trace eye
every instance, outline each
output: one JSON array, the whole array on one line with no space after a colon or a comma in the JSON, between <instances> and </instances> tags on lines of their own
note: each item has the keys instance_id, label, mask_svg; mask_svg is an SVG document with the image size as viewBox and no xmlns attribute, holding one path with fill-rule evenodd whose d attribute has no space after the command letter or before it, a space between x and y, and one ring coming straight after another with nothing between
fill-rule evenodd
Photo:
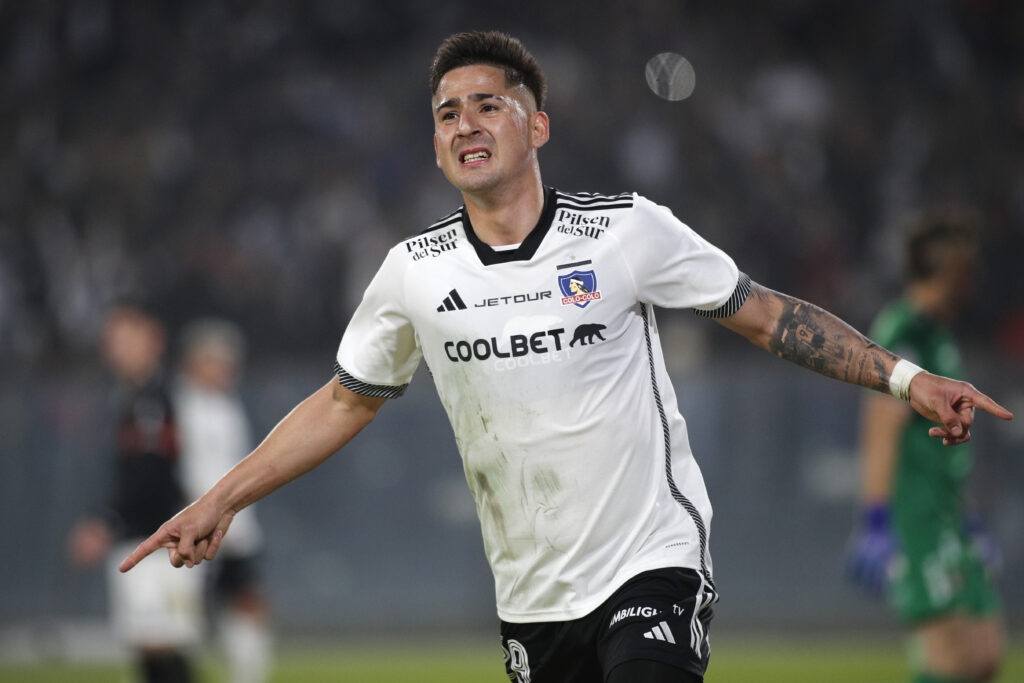
<instances>
[{"instance_id":1,"label":"eye","mask_svg":"<svg viewBox=\"0 0 1024 683\"><path fill-rule=\"evenodd\" d=\"M440 120L443 121L447 121L455 119L458 115L453 111L446 111L441 115Z\"/></svg>"},{"instance_id":2,"label":"eye","mask_svg":"<svg viewBox=\"0 0 1024 683\"><path fill-rule=\"evenodd\" d=\"M498 111L498 107L494 104L486 103L481 106L481 111L484 112Z\"/></svg>"}]
</instances>

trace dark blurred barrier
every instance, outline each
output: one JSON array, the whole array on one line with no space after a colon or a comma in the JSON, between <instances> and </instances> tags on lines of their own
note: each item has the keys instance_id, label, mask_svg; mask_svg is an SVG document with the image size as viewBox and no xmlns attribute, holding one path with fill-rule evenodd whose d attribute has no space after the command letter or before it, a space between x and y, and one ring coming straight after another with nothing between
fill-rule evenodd
<instances>
[{"instance_id":1,"label":"dark blurred barrier","mask_svg":"<svg viewBox=\"0 0 1024 683\"><path fill-rule=\"evenodd\" d=\"M485 632L495 624L492 588L471 500L448 423L426 372L419 372L407 396L386 406L377 420L339 456L259 503L259 514L268 536L265 567L277 621L284 633L315 632L397 633L472 628ZM715 507L711 548L721 594L718 628L821 629L891 625L890 617L879 605L863 601L841 579L841 556L852 518L856 477L852 454L859 391L790 366L753 349L729 362L675 374L675 386ZM0 388L0 518L7 561L0 563L0 627L44 623L58 617L100 616L103 612L103 584L98 573L80 573L63 560L63 537L75 515L97 491L103 454L103 383L96 378L70 376L3 384ZM986 487L981 503L1005 548L1005 577L1019 576L1024 567L1024 506L1019 495L1022 478L1021 429L982 417L978 424L976 484ZM326 379L325 366L286 364L252 368L245 393L261 435L294 404ZM1000 377L975 353L977 383L1005 402L1023 399L1009 372ZM1024 607L1024 589L1018 581L1003 580L1011 621Z\"/></svg>"}]
</instances>

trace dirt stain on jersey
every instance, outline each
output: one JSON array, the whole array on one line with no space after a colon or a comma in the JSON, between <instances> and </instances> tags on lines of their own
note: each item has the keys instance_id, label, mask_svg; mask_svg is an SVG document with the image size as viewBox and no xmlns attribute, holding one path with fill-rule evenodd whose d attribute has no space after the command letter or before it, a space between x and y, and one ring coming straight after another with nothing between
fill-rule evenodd
<instances>
[{"instance_id":1,"label":"dirt stain on jersey","mask_svg":"<svg viewBox=\"0 0 1024 683\"><path fill-rule=\"evenodd\" d=\"M550 550L560 553L568 552L565 543L545 532L558 518L564 493L564 488L557 472L548 468L537 468L530 477L525 473L520 483L522 494L522 499L529 509L527 511L532 518L533 535L538 541L542 541ZM555 523L554 529L560 526Z\"/></svg>"},{"instance_id":2,"label":"dirt stain on jersey","mask_svg":"<svg viewBox=\"0 0 1024 683\"><path fill-rule=\"evenodd\" d=\"M549 500L556 498L562 490L561 482L555 470L541 469L534 474L533 481L534 488L541 498Z\"/></svg>"},{"instance_id":3,"label":"dirt stain on jersey","mask_svg":"<svg viewBox=\"0 0 1024 683\"><path fill-rule=\"evenodd\" d=\"M502 554L509 554L509 541L507 533L507 526L504 514L496 499L495 492L490 480L486 473L477 470L472 477L471 486L474 497L478 503L478 511L481 523L485 527L483 535L485 542L489 539L501 545L499 549Z\"/></svg>"}]
</instances>

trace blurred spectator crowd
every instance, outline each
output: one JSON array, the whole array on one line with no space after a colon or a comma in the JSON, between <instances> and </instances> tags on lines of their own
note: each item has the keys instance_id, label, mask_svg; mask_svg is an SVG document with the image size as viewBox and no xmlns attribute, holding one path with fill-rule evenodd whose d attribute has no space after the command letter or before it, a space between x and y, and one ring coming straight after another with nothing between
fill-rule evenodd
<instances>
[{"instance_id":1,"label":"blurred spectator crowd","mask_svg":"<svg viewBox=\"0 0 1024 683\"><path fill-rule=\"evenodd\" d=\"M570 191L638 191L671 207L681 219L730 253L755 280L818 303L862 328L900 283L900 223L909 212L935 202L967 203L986 217L981 303L969 322L972 333L1024 361L1024 284L1017 267L1024 241L1024 4L1007 0L893 0L883 3L640 0L584 3L431 3L420 0L353 2L327 0L259 1L0 0L0 368L64 368L91 357L105 306L125 295L146 298L175 326L199 315L226 315L246 328L256 358L327 350L328 355L386 249L461 203L434 165L426 72L438 42L453 31L494 27L518 35L539 58L548 75L553 138L541 152L545 183ZM656 52L680 52L695 66L697 88L684 102L660 101L645 86L644 65Z\"/></svg>"}]
</instances>

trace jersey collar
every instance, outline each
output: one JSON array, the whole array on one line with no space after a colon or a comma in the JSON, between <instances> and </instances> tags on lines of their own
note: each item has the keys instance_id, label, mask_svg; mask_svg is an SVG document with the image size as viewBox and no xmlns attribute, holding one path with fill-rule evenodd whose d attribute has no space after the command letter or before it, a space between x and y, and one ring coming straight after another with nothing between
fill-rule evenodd
<instances>
[{"instance_id":1,"label":"jersey collar","mask_svg":"<svg viewBox=\"0 0 1024 683\"><path fill-rule=\"evenodd\" d=\"M522 242L518 248L513 250L497 251L479 239L474 230L465 206L461 210L463 223L467 238L474 248L482 264L487 266L515 261L527 261L531 259L539 247L552 222L555 208L554 191L551 187L544 186L544 206L540 217L536 225Z\"/></svg>"}]
</instances>

